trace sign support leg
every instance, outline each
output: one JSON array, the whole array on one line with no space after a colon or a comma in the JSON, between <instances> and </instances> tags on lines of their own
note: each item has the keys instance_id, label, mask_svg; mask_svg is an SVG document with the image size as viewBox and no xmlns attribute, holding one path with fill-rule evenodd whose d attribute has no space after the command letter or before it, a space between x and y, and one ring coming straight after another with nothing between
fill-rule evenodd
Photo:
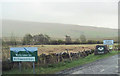
<instances>
[{"instance_id":1,"label":"sign support leg","mask_svg":"<svg viewBox=\"0 0 120 76\"><path fill-rule=\"evenodd\" d=\"M35 74L35 63L33 61L33 74Z\"/></svg>"},{"instance_id":2,"label":"sign support leg","mask_svg":"<svg viewBox=\"0 0 120 76\"><path fill-rule=\"evenodd\" d=\"M21 73L21 62L19 62L19 70Z\"/></svg>"}]
</instances>

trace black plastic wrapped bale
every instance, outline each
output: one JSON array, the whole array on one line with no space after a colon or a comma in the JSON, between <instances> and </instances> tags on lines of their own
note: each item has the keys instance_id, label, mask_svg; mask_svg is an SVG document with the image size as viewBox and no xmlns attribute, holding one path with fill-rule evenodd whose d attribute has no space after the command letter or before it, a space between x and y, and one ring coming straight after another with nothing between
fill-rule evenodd
<instances>
[{"instance_id":1,"label":"black plastic wrapped bale","mask_svg":"<svg viewBox=\"0 0 120 76\"><path fill-rule=\"evenodd\" d=\"M105 54L109 52L107 45L97 45L94 52L95 55Z\"/></svg>"}]
</instances>

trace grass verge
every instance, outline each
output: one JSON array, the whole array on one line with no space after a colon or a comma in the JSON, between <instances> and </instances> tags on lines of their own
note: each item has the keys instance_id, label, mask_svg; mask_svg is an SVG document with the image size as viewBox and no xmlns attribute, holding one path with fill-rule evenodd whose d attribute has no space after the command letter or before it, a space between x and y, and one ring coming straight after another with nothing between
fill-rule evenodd
<instances>
[{"instance_id":1,"label":"grass verge","mask_svg":"<svg viewBox=\"0 0 120 76\"><path fill-rule=\"evenodd\" d=\"M41 66L37 67L36 65L35 72L36 70L36 74L52 74L59 71L67 69L78 66L89 63L93 62L97 60L105 58L111 56L118 54L118 51L113 51L107 54L101 55L96 55L92 54L84 58L81 58L77 60L69 61L62 62L54 64L50 64L46 66ZM32 68L26 69L23 68L21 73L20 71L19 73L19 69L14 69L7 71L3 71L3 74L33 74L33 69Z\"/></svg>"}]
</instances>

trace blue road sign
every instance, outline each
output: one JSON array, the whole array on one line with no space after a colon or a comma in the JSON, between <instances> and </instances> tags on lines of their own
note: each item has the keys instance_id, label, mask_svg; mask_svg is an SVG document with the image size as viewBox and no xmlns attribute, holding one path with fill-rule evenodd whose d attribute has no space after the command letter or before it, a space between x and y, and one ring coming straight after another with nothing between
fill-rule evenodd
<instances>
[{"instance_id":1,"label":"blue road sign","mask_svg":"<svg viewBox=\"0 0 120 76\"><path fill-rule=\"evenodd\" d=\"M106 45L113 45L114 44L114 40L103 40L103 44Z\"/></svg>"}]
</instances>

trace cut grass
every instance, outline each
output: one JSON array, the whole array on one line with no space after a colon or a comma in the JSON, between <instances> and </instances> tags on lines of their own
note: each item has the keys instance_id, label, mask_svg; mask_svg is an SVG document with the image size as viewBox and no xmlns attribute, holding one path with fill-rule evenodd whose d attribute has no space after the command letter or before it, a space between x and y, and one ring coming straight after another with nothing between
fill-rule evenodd
<instances>
[{"instance_id":1,"label":"cut grass","mask_svg":"<svg viewBox=\"0 0 120 76\"><path fill-rule=\"evenodd\" d=\"M118 54L118 51L113 51L107 54L101 55L96 55L92 54L84 58L81 58L77 60L69 61L62 62L54 64L50 64L45 66L37 67L36 65L35 72L36 70L36 74L52 74L60 71L63 70L78 66L89 63L93 62L97 60L105 58L111 56ZM3 71L3 74L33 74L33 69L32 68L30 69L24 69L23 67L22 72L19 72L19 69L14 69L7 71Z\"/></svg>"}]
</instances>

